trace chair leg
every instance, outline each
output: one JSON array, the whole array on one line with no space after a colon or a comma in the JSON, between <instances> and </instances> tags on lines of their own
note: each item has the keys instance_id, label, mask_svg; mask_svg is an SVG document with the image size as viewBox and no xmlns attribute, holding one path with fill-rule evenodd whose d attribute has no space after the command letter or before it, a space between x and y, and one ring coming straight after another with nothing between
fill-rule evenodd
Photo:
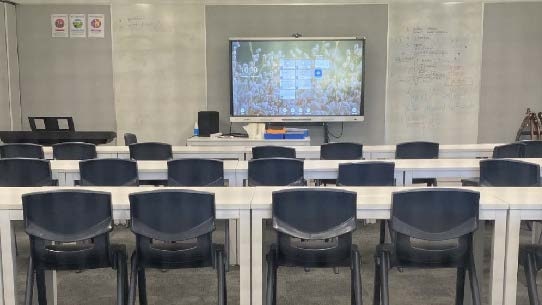
<instances>
[{"instance_id":1,"label":"chair leg","mask_svg":"<svg viewBox=\"0 0 542 305\"><path fill-rule=\"evenodd\" d=\"M388 274L390 266L389 253L382 251L380 258L381 262L381 268L380 266L381 275L380 273L382 283L381 290L381 297L382 305L389 305L389 293L388 278Z\"/></svg>"},{"instance_id":2,"label":"chair leg","mask_svg":"<svg viewBox=\"0 0 542 305\"><path fill-rule=\"evenodd\" d=\"M527 254L527 258L524 265L524 269L526 277L528 292L529 295L530 305L540 305L537 291L536 274L536 265L535 260L532 254Z\"/></svg>"},{"instance_id":3,"label":"chair leg","mask_svg":"<svg viewBox=\"0 0 542 305\"><path fill-rule=\"evenodd\" d=\"M456 298L455 305L463 305L464 297L464 292L465 280L466 272L465 267L459 267L457 268L456 289Z\"/></svg>"},{"instance_id":4,"label":"chair leg","mask_svg":"<svg viewBox=\"0 0 542 305\"><path fill-rule=\"evenodd\" d=\"M356 249L356 251L352 251L352 256L351 279L352 287L351 296L351 305L362 305L362 291L361 268L361 258L359 253Z\"/></svg>"},{"instance_id":5,"label":"chair leg","mask_svg":"<svg viewBox=\"0 0 542 305\"><path fill-rule=\"evenodd\" d=\"M266 301L266 305L276 305L277 283L277 274L276 257L276 253L274 249L271 249L267 255L267 278Z\"/></svg>"},{"instance_id":6,"label":"chair leg","mask_svg":"<svg viewBox=\"0 0 542 305\"><path fill-rule=\"evenodd\" d=\"M138 280L137 282L138 274L138 264L137 255L135 251L134 251L131 258L131 275L129 289L129 295L128 304L131 305L135 305L136 299L136 293L138 285Z\"/></svg>"},{"instance_id":7,"label":"chair leg","mask_svg":"<svg viewBox=\"0 0 542 305\"><path fill-rule=\"evenodd\" d=\"M375 255L374 258L375 267L374 270L374 284L373 301L373 305L380 305L381 284L380 274L380 270L381 266L380 261L377 255Z\"/></svg>"},{"instance_id":8,"label":"chair leg","mask_svg":"<svg viewBox=\"0 0 542 305\"><path fill-rule=\"evenodd\" d=\"M226 272L229 272L230 266L230 242L231 244L230 237L230 231L229 224L230 226L229 220L226 220L225 223L225 243L224 243L226 258Z\"/></svg>"},{"instance_id":9,"label":"chair leg","mask_svg":"<svg viewBox=\"0 0 542 305\"><path fill-rule=\"evenodd\" d=\"M226 276L226 265L230 263L225 261L226 257L226 255L221 251L217 251L216 256L217 254L217 265L218 287L218 305L227 305L227 297Z\"/></svg>"},{"instance_id":10,"label":"chair leg","mask_svg":"<svg viewBox=\"0 0 542 305\"><path fill-rule=\"evenodd\" d=\"M33 299L34 276L34 268L32 256L30 256L28 265L27 278L26 284L25 299L25 305L32 305Z\"/></svg>"},{"instance_id":11,"label":"chair leg","mask_svg":"<svg viewBox=\"0 0 542 305\"><path fill-rule=\"evenodd\" d=\"M38 296L38 304L41 305L47 305L46 285L45 280L45 270L43 269L36 269L36 280Z\"/></svg>"},{"instance_id":12,"label":"chair leg","mask_svg":"<svg viewBox=\"0 0 542 305\"><path fill-rule=\"evenodd\" d=\"M468 272L469 274L469 279L472 297L472 304L475 305L481 305L481 299L479 285L476 271L475 267L474 258L472 250L470 252Z\"/></svg>"},{"instance_id":13,"label":"chair leg","mask_svg":"<svg viewBox=\"0 0 542 305\"><path fill-rule=\"evenodd\" d=\"M146 305L148 304L147 300L146 287L146 278L145 271L144 267L139 266L138 271L138 278L139 298L139 304L142 305Z\"/></svg>"},{"instance_id":14,"label":"chair leg","mask_svg":"<svg viewBox=\"0 0 542 305\"><path fill-rule=\"evenodd\" d=\"M122 252L118 252L116 255L117 263L116 261L117 277L117 305L127 305L128 287L127 271L126 254Z\"/></svg>"}]
</instances>

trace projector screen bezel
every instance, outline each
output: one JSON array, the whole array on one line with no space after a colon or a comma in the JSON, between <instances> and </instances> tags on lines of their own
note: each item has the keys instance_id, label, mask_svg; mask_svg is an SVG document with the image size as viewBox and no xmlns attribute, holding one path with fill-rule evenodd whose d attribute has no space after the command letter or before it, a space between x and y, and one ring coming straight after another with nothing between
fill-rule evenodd
<instances>
[{"instance_id":1,"label":"projector screen bezel","mask_svg":"<svg viewBox=\"0 0 542 305\"><path fill-rule=\"evenodd\" d=\"M365 37L301 37L297 38L293 37L233 37L228 40L229 48L229 76L230 98L230 122L244 123L257 122L259 123L272 122L296 123L301 122L313 122L317 123L322 122L360 122L364 121L365 91L365 71L366 39ZM362 52L363 52L362 65L362 76L361 99L360 115L340 116L235 116L233 108L233 91L232 68L232 41L290 41L298 40L311 41L327 41L350 40L354 40L361 41L363 45Z\"/></svg>"}]
</instances>

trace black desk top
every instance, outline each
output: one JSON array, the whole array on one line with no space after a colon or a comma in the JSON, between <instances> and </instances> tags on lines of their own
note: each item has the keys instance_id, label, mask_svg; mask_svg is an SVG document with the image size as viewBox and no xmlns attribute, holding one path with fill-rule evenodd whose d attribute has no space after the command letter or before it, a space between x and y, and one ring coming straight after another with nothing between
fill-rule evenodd
<instances>
[{"instance_id":1,"label":"black desk top","mask_svg":"<svg viewBox=\"0 0 542 305\"><path fill-rule=\"evenodd\" d=\"M0 131L0 140L5 143L31 143L43 145L51 145L66 142L82 142L96 144L96 145L109 143L116 138L116 132L108 131Z\"/></svg>"}]
</instances>

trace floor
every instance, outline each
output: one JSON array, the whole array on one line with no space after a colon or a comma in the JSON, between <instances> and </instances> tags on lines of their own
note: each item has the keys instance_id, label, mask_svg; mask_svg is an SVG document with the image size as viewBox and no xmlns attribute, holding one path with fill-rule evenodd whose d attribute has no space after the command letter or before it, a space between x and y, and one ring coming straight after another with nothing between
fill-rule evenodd
<instances>
[{"instance_id":1,"label":"floor","mask_svg":"<svg viewBox=\"0 0 542 305\"><path fill-rule=\"evenodd\" d=\"M320 305L339 304L350 304L349 270L341 269L337 275L330 269L314 269L307 272L299 268L279 268L278 304L287 305L316 304ZM216 274L211 268L199 270L170 270L166 272L157 269L147 272L148 293L149 305L173 304L192 304L196 305L216 304ZM391 304L404 305L449 305L454 303L455 287L455 270L405 270L401 272L392 269L390 276ZM58 272L58 305L115 305L115 272L111 270L91 270L80 273L72 272ZM373 276L373 253L378 240L378 225L370 224L359 227L354 237L354 241L361 249L363 263L362 267L363 295L364 304L372 304ZM19 250L17 280L18 304L24 304L25 281L29 247L27 237L20 224L17 224L17 237ZM227 275L228 297L228 304L239 304L239 267L232 267ZM128 229L120 227L115 229L112 234L113 242L127 244L130 252L134 245L134 238ZM483 303L487 305L490 252L486 251L484 266L484 284L482 291ZM521 267L520 267L518 294L518 305L528 304L527 292ZM488 250L491 242L491 230L489 226L485 243ZM222 225L218 227L215 237L223 237ZM267 232L267 244L272 240L272 232ZM524 239L528 239L528 232L524 232Z\"/></svg>"}]
</instances>

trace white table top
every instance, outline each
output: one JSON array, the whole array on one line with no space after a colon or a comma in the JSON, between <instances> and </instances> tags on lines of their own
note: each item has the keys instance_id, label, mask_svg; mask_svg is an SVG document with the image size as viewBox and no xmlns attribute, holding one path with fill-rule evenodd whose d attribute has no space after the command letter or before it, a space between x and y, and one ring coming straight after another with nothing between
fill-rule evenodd
<instances>
[{"instance_id":1,"label":"white table top","mask_svg":"<svg viewBox=\"0 0 542 305\"><path fill-rule=\"evenodd\" d=\"M542 210L542 187L530 187L524 188L522 187L512 188L506 187L508 188L492 188L495 195L500 199L510 204L510 210L521 210L525 209L532 210Z\"/></svg>"},{"instance_id":2,"label":"white table top","mask_svg":"<svg viewBox=\"0 0 542 305\"><path fill-rule=\"evenodd\" d=\"M51 168L53 171L72 172L79 172L79 161L75 160L51 160ZM138 171L141 172L146 172L167 171L167 161L137 161ZM223 162L225 171L235 171L237 167L238 160L225 160Z\"/></svg>"},{"instance_id":3,"label":"white table top","mask_svg":"<svg viewBox=\"0 0 542 305\"><path fill-rule=\"evenodd\" d=\"M89 190L107 192L111 193L113 209L118 210L129 209L129 203L128 194L156 190L161 190L165 189L164 187L140 186L138 187L0 187L0 210L22 210L22 203L21 196L28 193L39 192L65 190ZM208 187L186 188L173 188L169 187L166 189L178 189L202 191L210 192L215 194L215 203L217 209L249 209L252 198L255 190L254 188L232 187Z\"/></svg>"},{"instance_id":4,"label":"white table top","mask_svg":"<svg viewBox=\"0 0 542 305\"><path fill-rule=\"evenodd\" d=\"M421 187L327 187L323 189L341 189L356 192L358 209L376 210L391 209L392 194L395 192L415 189ZM496 196L497 192L494 191L495 188L472 188L453 188L456 189L463 189L476 191L480 192L480 210L499 210L508 209L508 203ZM293 187L254 187L255 190L251 205L251 209L256 210L270 210L272 203L272 192L280 190L291 189L296 189Z\"/></svg>"}]
</instances>

